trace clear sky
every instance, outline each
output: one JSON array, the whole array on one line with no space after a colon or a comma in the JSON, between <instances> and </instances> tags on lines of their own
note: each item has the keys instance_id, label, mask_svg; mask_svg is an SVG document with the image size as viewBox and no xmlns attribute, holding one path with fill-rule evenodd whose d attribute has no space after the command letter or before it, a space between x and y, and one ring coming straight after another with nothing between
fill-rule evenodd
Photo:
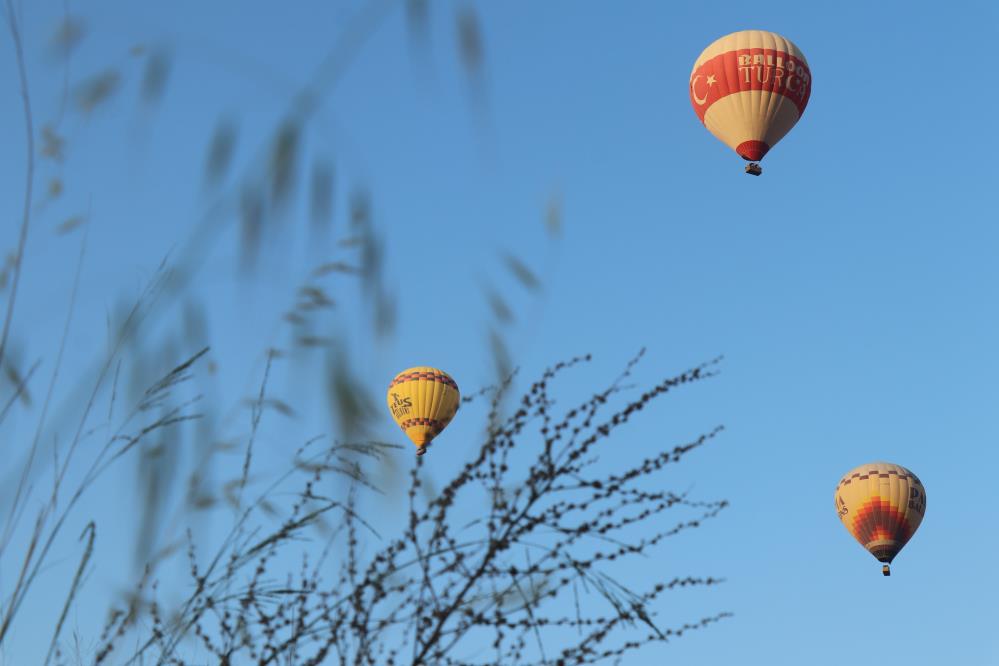
<instances>
[{"instance_id":1,"label":"clear sky","mask_svg":"<svg viewBox=\"0 0 999 666\"><path fill-rule=\"evenodd\" d=\"M613 445L642 456L724 423L726 433L664 478L701 499L728 498L733 506L702 528L672 539L624 572L637 587L681 574L725 576L718 588L675 592L659 607L666 626L725 610L734 618L632 656L627 664L837 664L860 658L915 665L998 665L995 488L986 470L999 467L997 266L995 45L999 39L999 6L993 2L923 3L565 2L431 3L424 49L413 43L402 2L389 6L307 128L308 155L331 159L338 177L332 238L346 236L348 193L359 186L370 191L374 221L385 237L387 288L398 302L396 337L376 346L355 317L332 318L332 331L355 340L354 370L369 378L380 408L383 387L396 371L423 363L447 369L467 393L493 381L485 284L505 293L517 319L501 329L525 380L570 355L593 353L595 361L575 376L583 393L609 382L640 347L649 348L635 379L647 384L724 353L720 375L658 405L617 434ZM267 144L298 88L308 82L364 2L154 2L33 0L19 5L39 148L42 125L55 123L66 140L64 164L39 159L36 201L55 175L66 184L60 199L35 208L11 340L23 364L42 358L33 406L16 412L0 429L4 460L20 460L30 441L56 354L81 241L87 237L76 311L56 404L107 345L106 314L137 294L169 251L178 256L212 200L202 181L206 146L220 118L232 117L239 132L230 187ZM238 406L260 383L263 349L288 342L279 318L318 262L349 259L348 250L310 241L306 208L286 212L286 229L250 281L239 280L236 224L231 220L209 244L189 299L204 310L212 346L214 400L235 410L230 434L245 432L250 416ZM761 178L746 177L742 160L705 130L690 107L686 82L701 49L727 32L756 28L783 33L803 50L813 73L813 93L801 122L764 160ZM136 462L125 461L72 516L49 571L1 655L4 664L35 664L57 616L51 601L70 581L80 554L76 537L91 516L99 523L96 564L68 626L96 638L108 594L129 586ZM838 522L832 490L847 469L877 459L914 470L927 488L927 517L887 577ZM0 251L15 248L25 179L24 135L14 54L5 22L0 70ZM276 370L272 390L296 408L296 420L269 414L259 460L276 464L308 436L331 428L320 393L289 365ZM471 80L456 57L455 12L473 6L481 21L484 52L482 77ZM138 43L169 53L173 65L160 103L144 106L139 96L143 59L128 53ZM120 74L117 93L87 114L73 106L76 86L111 66ZM475 445L484 411L474 405L454 422L431 454ZM66 68L49 43L67 5L87 31ZM523 289L504 268L504 254L515 255L543 281L537 294ZM21 540L0 558L0 592L10 594ZM463 460L458 454L427 459L438 481ZM390 523L404 503L392 495L369 508ZM330 287L345 312L358 311L355 289ZM552 201L561 210L561 232L553 238L544 225ZM68 233L55 233L67 218L89 210L88 223ZM386 415L382 437L405 443ZM180 306L156 330L181 327ZM412 464L411 449L397 453L399 470Z\"/></svg>"}]
</instances>

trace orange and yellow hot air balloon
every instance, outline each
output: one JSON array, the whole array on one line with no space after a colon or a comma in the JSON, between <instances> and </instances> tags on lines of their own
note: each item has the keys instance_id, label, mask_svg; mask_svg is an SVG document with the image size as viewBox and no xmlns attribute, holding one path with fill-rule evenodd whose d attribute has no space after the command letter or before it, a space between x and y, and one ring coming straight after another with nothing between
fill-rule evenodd
<instances>
[{"instance_id":1,"label":"orange and yellow hot air balloon","mask_svg":"<svg viewBox=\"0 0 999 666\"><path fill-rule=\"evenodd\" d=\"M420 366L401 371L391 382L387 394L387 404L395 421L418 448L417 455L424 455L426 447L453 419L460 405L460 394L456 382L444 371L432 367Z\"/></svg>"},{"instance_id":2,"label":"orange and yellow hot air balloon","mask_svg":"<svg viewBox=\"0 0 999 666\"><path fill-rule=\"evenodd\" d=\"M877 559L884 564L882 571L885 576L890 575L890 563L911 538L922 521L926 506L926 495L922 483L913 473L904 467L886 462L875 462L856 467L848 472L840 481L836 488L834 500L839 517L852 536Z\"/></svg>"},{"instance_id":3,"label":"orange and yellow hot air balloon","mask_svg":"<svg viewBox=\"0 0 999 666\"><path fill-rule=\"evenodd\" d=\"M758 175L763 172L756 163L789 132L803 114L810 97L812 86L811 73L803 53L788 39L775 33L757 30L745 30L719 38L705 49L696 60L690 77L689 90L691 103L697 116L710 132L751 164L746 167L747 174Z\"/></svg>"}]
</instances>

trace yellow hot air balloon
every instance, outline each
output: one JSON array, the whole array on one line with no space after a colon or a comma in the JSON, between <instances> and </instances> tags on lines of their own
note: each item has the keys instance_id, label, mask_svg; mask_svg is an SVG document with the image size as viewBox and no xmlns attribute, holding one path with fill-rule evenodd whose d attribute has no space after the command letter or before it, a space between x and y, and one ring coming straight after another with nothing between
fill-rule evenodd
<instances>
[{"instance_id":1,"label":"yellow hot air balloon","mask_svg":"<svg viewBox=\"0 0 999 666\"><path fill-rule=\"evenodd\" d=\"M926 506L926 495L922 483L913 473L904 467L886 462L875 462L856 467L848 472L836 487L834 502L839 516L846 528L857 541L884 565L882 571L885 576L890 575L889 564L910 539L922 521Z\"/></svg>"},{"instance_id":2,"label":"yellow hot air balloon","mask_svg":"<svg viewBox=\"0 0 999 666\"><path fill-rule=\"evenodd\" d=\"M432 367L420 366L401 371L391 382L387 394L387 404L395 421L418 448L417 455L424 455L426 447L450 422L456 414L460 404L460 394L456 382L444 371Z\"/></svg>"},{"instance_id":3,"label":"yellow hot air balloon","mask_svg":"<svg viewBox=\"0 0 999 666\"><path fill-rule=\"evenodd\" d=\"M692 106L699 119L710 132L751 164L746 167L747 174L759 175L763 172L756 163L791 130L804 112L810 97L812 82L811 73L803 53L788 39L775 33L758 30L745 30L721 37L708 46L696 60L690 76L689 91Z\"/></svg>"}]
</instances>

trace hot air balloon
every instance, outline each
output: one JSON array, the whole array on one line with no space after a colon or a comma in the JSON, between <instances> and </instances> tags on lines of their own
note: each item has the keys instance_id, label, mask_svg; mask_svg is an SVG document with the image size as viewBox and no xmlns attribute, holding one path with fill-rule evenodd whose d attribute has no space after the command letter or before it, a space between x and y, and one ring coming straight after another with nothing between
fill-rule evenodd
<instances>
[{"instance_id":1,"label":"hot air balloon","mask_svg":"<svg viewBox=\"0 0 999 666\"><path fill-rule=\"evenodd\" d=\"M456 414L460 404L460 394L456 382L444 371L430 367L421 366L407 369L398 374L389 385L387 396L388 407L395 421L418 448L417 455L424 455L426 447L450 422Z\"/></svg>"},{"instance_id":2,"label":"hot air balloon","mask_svg":"<svg viewBox=\"0 0 999 666\"><path fill-rule=\"evenodd\" d=\"M883 575L890 576L890 563L910 539L922 521L926 506L926 495L922 483L913 473L904 467L886 462L875 462L856 467L845 475L836 487L834 501L838 515L849 532L858 542L883 564Z\"/></svg>"},{"instance_id":3,"label":"hot air balloon","mask_svg":"<svg viewBox=\"0 0 999 666\"><path fill-rule=\"evenodd\" d=\"M805 110L811 91L811 74L804 55L791 41L778 34L757 30L747 30L730 34L715 41L703 51L694 64L690 80L690 99L697 117L711 133L750 163L745 172L758 176L763 172L757 163L797 122Z\"/></svg>"}]
</instances>

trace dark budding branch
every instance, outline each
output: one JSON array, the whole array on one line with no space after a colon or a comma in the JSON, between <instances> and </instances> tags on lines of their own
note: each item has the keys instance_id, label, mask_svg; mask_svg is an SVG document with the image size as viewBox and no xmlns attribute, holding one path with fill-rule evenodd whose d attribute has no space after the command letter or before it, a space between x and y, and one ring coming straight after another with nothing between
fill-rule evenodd
<instances>
[{"instance_id":1,"label":"dark budding branch","mask_svg":"<svg viewBox=\"0 0 999 666\"><path fill-rule=\"evenodd\" d=\"M357 459L344 463L346 447L333 447L297 468L310 475L281 528L263 537L247 529L246 515L207 568L198 569L192 543L188 549L194 590L174 618L164 619L154 601L150 615L152 632L132 662L148 651L158 652L158 663L181 664L180 641L191 638L225 664L232 662L319 664L590 664L617 657L650 643L665 641L728 616L725 612L672 629L656 625L653 604L663 593L680 587L716 585L720 578L687 576L657 581L635 592L608 574L615 561L646 553L669 536L697 527L727 506L727 501L692 501L684 494L648 490L637 486L721 433L720 426L687 443L649 455L620 472L595 468L599 447L634 414L665 393L712 376L719 358L661 382L602 419L605 410L641 357L640 353L608 388L562 414L554 414L550 386L562 372L590 359L584 356L555 365L530 387L509 417L498 418L507 383L493 391L488 433L476 454L441 491L420 507L422 458L411 471L407 528L365 560L360 531L375 531L359 518L355 504L365 476ZM302 539L305 530L333 511L342 518L314 563L305 552L300 570L278 582L268 575L276 553ZM317 496L313 488L332 470L351 480L345 502ZM459 526L461 511L478 487L484 490L490 505L484 517ZM108 656L127 623L137 622L134 607L111 621L99 662ZM455 656L461 646L482 645L487 634L496 657L469 662ZM515 446L537 451L533 461L522 474L508 459ZM335 581L325 580L320 573L336 542L340 561ZM663 525L661 513L678 506L693 510L696 517ZM575 606L575 616L551 615L551 602L560 597ZM385 450L354 445L349 450L379 458ZM579 587L599 597L585 609L579 599ZM528 432L537 425L539 439Z\"/></svg>"}]
</instances>

